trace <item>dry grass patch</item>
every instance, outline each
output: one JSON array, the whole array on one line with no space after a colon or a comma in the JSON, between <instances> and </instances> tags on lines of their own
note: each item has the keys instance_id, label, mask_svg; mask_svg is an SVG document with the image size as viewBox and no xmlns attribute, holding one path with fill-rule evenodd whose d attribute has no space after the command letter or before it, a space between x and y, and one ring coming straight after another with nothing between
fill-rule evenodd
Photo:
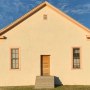
<instances>
[{"instance_id":1,"label":"dry grass patch","mask_svg":"<svg viewBox=\"0 0 90 90\"><path fill-rule=\"evenodd\" d=\"M67 85L63 86L60 86L53 89L41 89L42 90L90 90L90 86L88 85L89 86L84 85L86 86L82 85ZM38 90L33 88L35 87L33 86L14 86L16 87L12 86L14 87L0 87L0 90ZM39 89L39 90L40 90L40 89Z\"/></svg>"}]
</instances>

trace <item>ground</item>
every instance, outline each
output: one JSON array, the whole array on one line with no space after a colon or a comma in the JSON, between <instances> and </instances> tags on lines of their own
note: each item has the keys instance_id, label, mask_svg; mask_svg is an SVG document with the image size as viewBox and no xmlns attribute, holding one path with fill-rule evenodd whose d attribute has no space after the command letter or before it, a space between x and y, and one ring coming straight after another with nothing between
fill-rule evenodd
<instances>
[{"instance_id":1,"label":"ground","mask_svg":"<svg viewBox=\"0 0 90 90\"><path fill-rule=\"evenodd\" d=\"M66 86L61 86L57 87L54 89L41 89L42 90L90 90L90 85L88 86L85 85L85 86L80 85L82 86L77 85L79 86L75 85L70 86L68 85L64 85ZM35 90L34 87L35 86L18 86L20 87L16 86L18 87L0 87L0 90ZM40 89L39 89L39 90L40 90Z\"/></svg>"}]
</instances>

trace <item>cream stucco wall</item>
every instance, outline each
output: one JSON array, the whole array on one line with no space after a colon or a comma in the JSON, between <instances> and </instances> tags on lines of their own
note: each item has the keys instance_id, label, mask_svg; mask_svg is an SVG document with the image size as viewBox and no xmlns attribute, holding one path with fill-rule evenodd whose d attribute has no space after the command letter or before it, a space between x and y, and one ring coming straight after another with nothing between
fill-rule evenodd
<instances>
[{"instance_id":1,"label":"cream stucco wall","mask_svg":"<svg viewBox=\"0 0 90 90\"><path fill-rule=\"evenodd\" d=\"M84 30L80 27L70 21L61 15L56 12L52 9L50 7L46 6L30 17L15 27L11 30L4 34L7 38L6 40L0 40L0 62L1 60L0 67L0 72L1 70L0 77L0 86L9 86L28 85L34 85L35 83L35 78L40 75L40 55L50 55L50 75L59 77L59 78L64 85L90 85L90 79L89 81L90 73L90 48L90 41L86 39L86 35L90 34ZM11 70L10 67L10 49L13 48L19 48L20 50L20 62L19 60L20 66L19 64L20 68L19 70ZM77 69L77 70L72 69L72 47L80 47L81 49L81 69ZM47 20L43 20L43 15L46 14L47 14Z\"/></svg>"}]
</instances>

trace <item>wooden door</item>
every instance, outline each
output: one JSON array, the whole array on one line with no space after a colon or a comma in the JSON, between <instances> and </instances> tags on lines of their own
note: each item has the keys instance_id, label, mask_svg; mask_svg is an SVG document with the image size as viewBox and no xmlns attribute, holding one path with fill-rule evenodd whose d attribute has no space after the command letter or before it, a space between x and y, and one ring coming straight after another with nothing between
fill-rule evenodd
<instances>
[{"instance_id":1,"label":"wooden door","mask_svg":"<svg viewBox=\"0 0 90 90\"><path fill-rule=\"evenodd\" d=\"M41 58L41 74L42 76L46 76L50 75L50 55L42 55Z\"/></svg>"}]
</instances>

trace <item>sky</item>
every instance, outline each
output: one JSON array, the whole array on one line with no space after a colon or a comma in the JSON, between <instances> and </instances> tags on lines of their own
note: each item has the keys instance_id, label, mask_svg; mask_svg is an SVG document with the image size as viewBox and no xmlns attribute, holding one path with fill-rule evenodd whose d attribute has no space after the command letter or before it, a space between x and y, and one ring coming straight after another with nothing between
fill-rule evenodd
<instances>
[{"instance_id":1,"label":"sky","mask_svg":"<svg viewBox=\"0 0 90 90\"><path fill-rule=\"evenodd\" d=\"M31 10L36 6L45 1L45 0L0 0L0 29L4 28L9 25L17 19L23 15ZM64 12L68 15L72 17L74 19L85 26L90 29L90 0L46 0L47 1L56 7Z\"/></svg>"}]
</instances>

